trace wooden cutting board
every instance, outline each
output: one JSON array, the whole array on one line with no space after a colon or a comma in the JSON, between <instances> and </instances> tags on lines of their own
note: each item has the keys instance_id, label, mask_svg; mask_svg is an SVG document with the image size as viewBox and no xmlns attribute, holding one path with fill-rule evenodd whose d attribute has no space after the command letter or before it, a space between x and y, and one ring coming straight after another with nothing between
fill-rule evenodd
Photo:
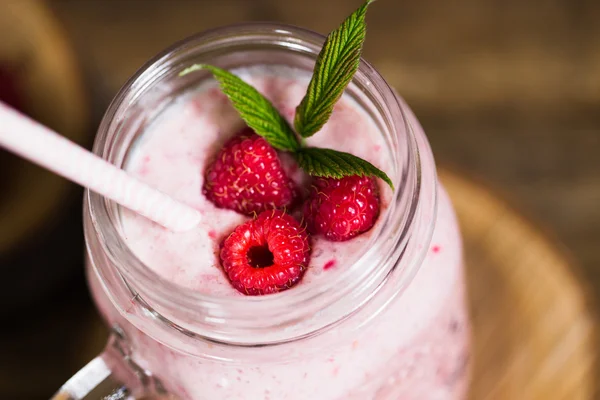
<instances>
[{"instance_id":1,"label":"wooden cutting board","mask_svg":"<svg viewBox=\"0 0 600 400\"><path fill-rule=\"evenodd\" d=\"M474 368L470 400L589 400L594 398L600 375L596 367L596 341L599 330L588 300L589 290L578 277L576 267L569 262L557 247L534 226L485 188L458 175L442 170L440 177L450 194L459 218L465 243L469 299L474 328Z\"/></svg>"}]
</instances>

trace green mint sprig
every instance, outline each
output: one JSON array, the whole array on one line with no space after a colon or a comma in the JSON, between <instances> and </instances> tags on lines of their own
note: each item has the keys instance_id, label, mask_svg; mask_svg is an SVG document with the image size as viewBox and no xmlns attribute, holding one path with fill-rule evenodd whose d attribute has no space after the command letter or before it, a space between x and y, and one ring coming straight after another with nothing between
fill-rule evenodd
<instances>
[{"instance_id":1,"label":"green mint sprig","mask_svg":"<svg viewBox=\"0 0 600 400\"><path fill-rule=\"evenodd\" d=\"M367 8L373 0L368 0L344 21L340 27L329 34L318 56L307 92L296 111L294 122L295 130L303 137L310 137L320 130L330 117L333 111L334 106L341 96L357 70L359 65L362 49L366 34L366 25L365 20Z\"/></svg>"},{"instance_id":2,"label":"green mint sprig","mask_svg":"<svg viewBox=\"0 0 600 400\"><path fill-rule=\"evenodd\" d=\"M296 110L294 124L297 134L269 100L250 85L232 73L217 67L205 64L197 64L185 69L178 75L182 76L198 70L207 70L211 72L224 92L247 125L277 149L293 153L300 167L311 176L335 178L339 179L350 175L375 176L383 180L394 190L394 186L388 175L367 161L348 153L328 149L304 146L297 135L306 138L318 132L329 119L337 102L352 79L358 67L366 32L365 16L367 8L374 0L367 0L363 5L345 20L339 28L329 34L319 55L305 96Z\"/></svg>"},{"instance_id":3,"label":"green mint sprig","mask_svg":"<svg viewBox=\"0 0 600 400\"><path fill-rule=\"evenodd\" d=\"M341 178L351 175L367 175L379 177L383 180L393 189L393 184L390 178L382 171L367 161L351 154L330 149L310 147L305 147L296 151L295 155L299 166L311 176Z\"/></svg>"},{"instance_id":4,"label":"green mint sprig","mask_svg":"<svg viewBox=\"0 0 600 400\"><path fill-rule=\"evenodd\" d=\"M272 103L261 94L253 87L235 75L225 70L210 65L202 64L196 64L184 70L179 74L182 76L197 70L206 69L212 73L224 92L247 125L251 128L259 135L263 137L274 147L280 150L289 151L296 151L299 147L299 142L291 127L285 119L272 104Z\"/></svg>"}]
</instances>

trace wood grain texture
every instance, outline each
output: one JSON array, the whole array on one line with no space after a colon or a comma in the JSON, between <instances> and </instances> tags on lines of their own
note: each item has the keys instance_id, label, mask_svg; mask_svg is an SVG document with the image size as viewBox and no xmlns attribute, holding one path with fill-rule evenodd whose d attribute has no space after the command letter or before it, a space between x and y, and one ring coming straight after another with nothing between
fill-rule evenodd
<instances>
[{"instance_id":1,"label":"wood grain texture","mask_svg":"<svg viewBox=\"0 0 600 400\"><path fill-rule=\"evenodd\" d=\"M573 267L537 229L487 190L457 175L442 171L440 177L450 194L460 221L465 243L470 304L474 327L474 372L470 398L474 400L493 399L513 399L526 400L593 399L596 392L596 362L598 326L590 306L589 287L584 286L573 273Z\"/></svg>"}]
</instances>

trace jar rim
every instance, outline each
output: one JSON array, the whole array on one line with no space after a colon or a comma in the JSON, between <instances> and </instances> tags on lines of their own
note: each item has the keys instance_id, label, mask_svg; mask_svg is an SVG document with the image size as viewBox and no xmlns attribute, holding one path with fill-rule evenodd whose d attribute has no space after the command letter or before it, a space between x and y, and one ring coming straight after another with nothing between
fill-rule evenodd
<instances>
[{"instance_id":1,"label":"jar rim","mask_svg":"<svg viewBox=\"0 0 600 400\"><path fill-rule=\"evenodd\" d=\"M90 217L93 233L99 238L104 251L115 266L134 296L142 295L144 306L156 313L159 318L201 337L215 341L230 342L224 337L217 337L169 318L165 310L177 309L188 315L197 315L200 310L207 313L201 318L210 319L213 329L217 319L226 320L229 311L242 309L249 315L278 315L279 319L274 320L273 325L296 324L303 313L289 312L299 305L312 304L323 304L324 299L338 301L350 293L361 304L370 299L378 287L384 285L396 262L382 264L371 279L375 279L370 293L351 293L357 284L367 278L359 270L367 264L367 259L374 254L399 254L408 241L412 227L418 214L421 179L420 156L412 128L395 93L380 74L362 58L353 82L363 79L369 87L364 90L376 90L385 102L395 140L404 140L409 158L405 161L410 170L402 171L394 182L396 189L390 200L390 207L379 217L378 230L374 234L373 246L365 252L345 271L330 281L316 286L300 285L292 291L266 296L229 297L203 293L179 285L164 278L141 261L128 246L109 214L110 201L95 193L86 190L85 207ZM320 49L324 40L323 36L309 30L291 25L268 23L245 23L212 29L189 37L173 44L148 61L122 86L105 113L96 136L93 149L95 154L106 159L112 147L107 141L109 131L115 129L117 115L122 106L143 88L150 84L148 79L167 64L174 55L209 44L213 46L243 38L247 41L260 36L265 40L275 40L275 44L291 51L310 50L310 55L316 57L315 49ZM405 278L411 280L420 264L411 266L412 271L404 271ZM346 288L345 292L332 295L335 288ZM406 133L402 138L398 133L399 129ZM407 206L401 210L395 206L400 204ZM383 252L384 243L389 250ZM331 325L331 321L320 328Z\"/></svg>"}]
</instances>

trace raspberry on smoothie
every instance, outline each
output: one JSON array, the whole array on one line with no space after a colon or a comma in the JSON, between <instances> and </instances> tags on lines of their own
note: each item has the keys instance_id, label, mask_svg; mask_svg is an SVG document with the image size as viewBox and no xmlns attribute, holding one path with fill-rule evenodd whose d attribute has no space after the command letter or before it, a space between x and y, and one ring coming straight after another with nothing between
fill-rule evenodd
<instances>
[{"instance_id":1,"label":"raspberry on smoothie","mask_svg":"<svg viewBox=\"0 0 600 400\"><path fill-rule=\"evenodd\" d=\"M343 241L348 240L371 229L375 223L380 211L379 198L379 189L375 180L370 177L361 177L355 175L339 179L327 178L318 178L313 181L310 195L304 206L303 215L308 222L309 230L316 234L322 234L328 239L334 241Z\"/></svg>"},{"instance_id":2,"label":"raspberry on smoothie","mask_svg":"<svg viewBox=\"0 0 600 400\"><path fill-rule=\"evenodd\" d=\"M269 294L277 291L244 290L233 284L222 258L223 244L236 230L250 223L264 211L278 210L304 228L302 234L310 237L310 250L299 278L291 280L292 284L277 284L279 291L292 289L296 285L317 285L342 272L364 252L373 235L373 229L380 215L386 211L393 192L376 178L353 175L342 178L310 177L289 154L275 149L262 137L243 126L244 122L231 104L214 106L213 95L214 82L209 81L182 95L155 119L132 150L128 160L127 169L143 180L202 211L203 219L198 229L185 233L173 234L125 210L124 226L129 245L141 259L162 276L183 286L205 293L235 296L246 294ZM306 146L331 149L352 154L385 170L391 169L391 159L372 152L373 146L384 146L384 141L375 122L350 98L343 95L337 104L343 105L343 112L335 110L321 131L305 140ZM311 74L283 66L271 67L256 66L233 71L259 89L266 98L279 98L279 108L293 108L302 101ZM204 104L202 108L188 113L191 104ZM280 238L288 246L292 236ZM265 273L270 268L255 268L258 273ZM322 268L332 261L336 268ZM267 246L270 255L274 257L274 248ZM350 133L356 140L344 140Z\"/></svg>"},{"instance_id":3,"label":"raspberry on smoothie","mask_svg":"<svg viewBox=\"0 0 600 400\"><path fill-rule=\"evenodd\" d=\"M209 64L195 64L181 72L180 77L201 70L209 70L247 127L225 143L207 169L203 189L205 197L218 207L233 210L246 215L263 212L254 223L258 227L265 212L279 210L276 214L292 223L293 217L284 213L294 213L294 199L298 196L295 187L279 157L278 152L291 154L291 164L296 163L303 173L312 177L311 189L296 181L301 191L310 193L300 214L308 223L309 233L331 241L347 241L368 231L373 227L380 213L379 186L375 179L380 178L394 190L392 181L385 172L367 160L349 152L334 149L333 142L323 149L308 141L318 132L322 138L327 131L326 125L335 112L344 114L345 106L337 104L358 68L366 31L364 21L367 8L372 0L368 1L354 13L336 30L329 35L319 55L304 95L295 108L292 126L289 120L291 107L284 103L285 96L278 96L277 107L263 93L234 73ZM277 243L261 239L261 233L250 223L243 223L226 240L221 251L221 263L233 286L241 293L257 295L279 292L290 288L299 282L309 261L309 251L300 251L302 261L296 259L299 255L289 251L295 247L294 241L309 242L293 236L278 235ZM254 235L254 241L262 246L263 257L276 259L274 264L258 267L252 263L254 246L245 246ZM294 272L284 273L287 265L294 265ZM194 109L201 111L196 99ZM245 234L236 234L239 229Z\"/></svg>"},{"instance_id":4,"label":"raspberry on smoothie","mask_svg":"<svg viewBox=\"0 0 600 400\"><path fill-rule=\"evenodd\" d=\"M280 210L268 210L262 212L256 219L245 223L237 227L227 238L223 243L220 255L223 267L233 286L242 293L250 295L260 295L279 292L295 285L302 277L307 267L310 254L309 240L305 228L298 223L293 217Z\"/></svg>"},{"instance_id":5,"label":"raspberry on smoothie","mask_svg":"<svg viewBox=\"0 0 600 400\"><path fill-rule=\"evenodd\" d=\"M286 174L276 152L265 139L257 135L249 128L246 128L226 143L209 166L205 175L203 194L217 206L234 210L243 214L249 215L271 209L279 209L291 206L296 194L293 182Z\"/></svg>"}]
</instances>

